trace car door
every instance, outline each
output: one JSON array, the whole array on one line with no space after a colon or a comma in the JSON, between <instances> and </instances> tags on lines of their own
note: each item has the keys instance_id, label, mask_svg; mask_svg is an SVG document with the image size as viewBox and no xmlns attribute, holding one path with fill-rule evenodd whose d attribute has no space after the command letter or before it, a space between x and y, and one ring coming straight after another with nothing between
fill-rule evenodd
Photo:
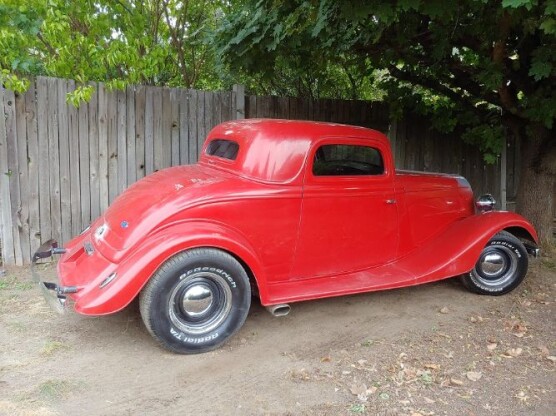
<instances>
[{"instance_id":1,"label":"car door","mask_svg":"<svg viewBox=\"0 0 556 416\"><path fill-rule=\"evenodd\" d=\"M295 258L291 275L293 280L334 275L374 267L385 263L395 258L398 244L398 221L393 179L394 174L389 149L385 143L379 140L361 139L341 139L327 138L316 143L309 154L306 168L300 224Z\"/></svg>"}]
</instances>

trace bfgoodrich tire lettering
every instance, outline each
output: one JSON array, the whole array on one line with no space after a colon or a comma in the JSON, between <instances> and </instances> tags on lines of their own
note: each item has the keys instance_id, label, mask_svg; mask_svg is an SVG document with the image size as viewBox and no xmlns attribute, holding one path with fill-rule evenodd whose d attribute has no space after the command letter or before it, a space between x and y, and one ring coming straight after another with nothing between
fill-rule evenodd
<instances>
[{"instance_id":1,"label":"bfgoodrich tire lettering","mask_svg":"<svg viewBox=\"0 0 556 416\"><path fill-rule=\"evenodd\" d=\"M528 261L527 252L521 241L511 234L506 232L500 232L491 238L491 239L483 250L473 270L469 273L463 276L463 282L468 289L479 294L496 295L501 295L509 292L516 288L524 279L528 268Z\"/></svg>"},{"instance_id":2,"label":"bfgoodrich tire lettering","mask_svg":"<svg viewBox=\"0 0 556 416\"><path fill-rule=\"evenodd\" d=\"M251 293L249 279L241 264L229 254L220 250L208 248L199 248L179 253L165 262L150 280L140 294L140 309L142 318L148 330L154 338L166 348L174 352L187 354L204 352L217 348L235 333L243 325L249 310L251 299Z\"/></svg>"}]
</instances>

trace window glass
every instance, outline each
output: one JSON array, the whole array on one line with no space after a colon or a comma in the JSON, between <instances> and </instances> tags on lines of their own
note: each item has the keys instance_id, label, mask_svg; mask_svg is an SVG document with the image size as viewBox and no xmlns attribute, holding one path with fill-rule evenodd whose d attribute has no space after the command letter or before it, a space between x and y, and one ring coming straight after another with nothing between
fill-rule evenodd
<instances>
[{"instance_id":1,"label":"window glass","mask_svg":"<svg viewBox=\"0 0 556 416\"><path fill-rule=\"evenodd\" d=\"M211 141L207 147L206 151L207 155L219 157L231 160L235 160L237 156L239 148L238 143L230 140L220 139L216 139Z\"/></svg>"},{"instance_id":2,"label":"window glass","mask_svg":"<svg viewBox=\"0 0 556 416\"><path fill-rule=\"evenodd\" d=\"M384 168L382 156L378 150L372 147L357 145L347 145L334 144L330 145L322 145L316 152L313 164L313 174L316 176L342 176L365 175L379 175L384 173Z\"/></svg>"}]
</instances>

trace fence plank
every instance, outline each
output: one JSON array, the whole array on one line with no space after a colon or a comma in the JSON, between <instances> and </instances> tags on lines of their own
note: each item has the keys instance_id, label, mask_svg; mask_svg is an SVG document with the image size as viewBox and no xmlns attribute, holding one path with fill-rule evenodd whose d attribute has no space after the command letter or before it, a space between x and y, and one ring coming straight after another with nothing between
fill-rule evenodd
<instances>
[{"instance_id":1,"label":"fence plank","mask_svg":"<svg viewBox=\"0 0 556 416\"><path fill-rule=\"evenodd\" d=\"M23 264L22 252L20 238L20 229L21 225L20 216L21 204L20 181L20 168L18 162L18 153L17 130L15 104L15 95L13 91L5 90L4 97L4 106L6 137L7 142L8 164L8 170L10 194L12 226L15 260L17 265Z\"/></svg>"},{"instance_id":2,"label":"fence plank","mask_svg":"<svg viewBox=\"0 0 556 416\"><path fill-rule=\"evenodd\" d=\"M235 94L235 108L236 114L235 119L245 119L245 86L243 85L235 84L233 87L233 91Z\"/></svg>"},{"instance_id":3,"label":"fence plank","mask_svg":"<svg viewBox=\"0 0 556 416\"><path fill-rule=\"evenodd\" d=\"M168 168L171 164L172 158L172 106L169 88L162 88L162 103L161 110L162 108L161 121L161 135L157 141L160 145L160 164L158 169Z\"/></svg>"},{"instance_id":4,"label":"fence plank","mask_svg":"<svg viewBox=\"0 0 556 416\"><path fill-rule=\"evenodd\" d=\"M153 169L156 171L164 167L163 159L164 160L163 152L164 153L163 143L162 116L163 109L162 106L162 89L158 88L153 88L153 146L154 150L153 159Z\"/></svg>"},{"instance_id":5,"label":"fence plank","mask_svg":"<svg viewBox=\"0 0 556 416\"><path fill-rule=\"evenodd\" d=\"M213 107L212 116L213 126L215 126L221 123L222 121L223 96L223 92L216 92L218 93L213 93Z\"/></svg>"},{"instance_id":6,"label":"fence plank","mask_svg":"<svg viewBox=\"0 0 556 416\"><path fill-rule=\"evenodd\" d=\"M174 87L170 91L171 115L171 166L178 166L180 163L180 138L179 134L180 124L180 116L179 112L180 108L180 91Z\"/></svg>"},{"instance_id":7,"label":"fence plank","mask_svg":"<svg viewBox=\"0 0 556 416\"><path fill-rule=\"evenodd\" d=\"M231 104L232 97L232 93L227 91L225 91L221 93L222 99L221 117L222 122L232 120L234 119L232 115L232 102Z\"/></svg>"},{"instance_id":8,"label":"fence plank","mask_svg":"<svg viewBox=\"0 0 556 416\"><path fill-rule=\"evenodd\" d=\"M107 107L108 121L107 127L108 129L107 133L108 139L108 186L109 204L115 199L119 192L118 183L118 98L117 93L113 91L107 94L108 103Z\"/></svg>"},{"instance_id":9,"label":"fence plank","mask_svg":"<svg viewBox=\"0 0 556 416\"><path fill-rule=\"evenodd\" d=\"M179 119L180 127L179 138L180 160L180 164L185 164L189 163L189 125L188 121L189 117L189 95L187 90L179 90Z\"/></svg>"},{"instance_id":10,"label":"fence plank","mask_svg":"<svg viewBox=\"0 0 556 416\"><path fill-rule=\"evenodd\" d=\"M61 240L62 244L70 240L72 233L71 190L70 192L70 155L68 129L68 106L66 102L67 88L67 82L64 80L58 80L57 85L58 103L57 101L59 121L58 125L60 184L61 231ZM90 180L87 177L87 182Z\"/></svg>"},{"instance_id":11,"label":"fence plank","mask_svg":"<svg viewBox=\"0 0 556 416\"><path fill-rule=\"evenodd\" d=\"M136 88L134 87L128 86L126 90L126 96L127 100L126 105L126 144L127 166L127 176L126 185L129 186L137 180L136 155L136 110L135 106L136 94Z\"/></svg>"},{"instance_id":12,"label":"fence plank","mask_svg":"<svg viewBox=\"0 0 556 416\"><path fill-rule=\"evenodd\" d=\"M15 97L15 112L16 120L18 159L17 163L19 170L19 190L20 198L18 212L18 229L23 263L28 264L30 260L29 212L30 189L29 184L28 161L27 134L27 126L26 117L25 98L25 94L20 94Z\"/></svg>"},{"instance_id":13,"label":"fence plank","mask_svg":"<svg viewBox=\"0 0 556 416\"><path fill-rule=\"evenodd\" d=\"M136 88L135 103L135 163L136 174L135 178L139 179L145 176L145 122L146 90L144 86L139 86Z\"/></svg>"},{"instance_id":14,"label":"fence plank","mask_svg":"<svg viewBox=\"0 0 556 416\"><path fill-rule=\"evenodd\" d=\"M37 113L38 147L40 150L38 157L39 187L39 204L40 226L40 239L42 243L52 237L51 211L50 202L50 182L49 178L50 166L48 139L48 91L47 78L42 77L38 77L36 82L37 88Z\"/></svg>"},{"instance_id":15,"label":"fence plank","mask_svg":"<svg viewBox=\"0 0 556 416\"><path fill-rule=\"evenodd\" d=\"M6 130L5 107L4 100L6 91L0 83L0 106L3 110L0 114L0 222L2 257L4 263L11 264L15 264L14 239L12 224L11 198L10 195L10 176L8 164L8 147Z\"/></svg>"},{"instance_id":16,"label":"fence plank","mask_svg":"<svg viewBox=\"0 0 556 416\"><path fill-rule=\"evenodd\" d=\"M197 150L197 138L198 132L197 128L198 110L197 102L198 98L198 93L194 90L189 90L189 116L188 120L189 140L189 163L195 163L198 157Z\"/></svg>"},{"instance_id":17,"label":"fence plank","mask_svg":"<svg viewBox=\"0 0 556 416\"><path fill-rule=\"evenodd\" d=\"M205 112L204 110L205 118L205 129L203 137L203 144L204 140L212 128L217 124L215 120L214 114L216 110L214 96L214 94L210 92L205 92Z\"/></svg>"},{"instance_id":18,"label":"fence plank","mask_svg":"<svg viewBox=\"0 0 556 416\"><path fill-rule=\"evenodd\" d=\"M28 159L29 195L28 203L29 217L30 253L32 254L37 250L40 245L40 229L39 202L39 175L44 173L39 172L38 161L39 157L38 134L37 122L38 118L37 114L36 93L36 80L32 80L29 90L25 93L25 110L28 151L27 155Z\"/></svg>"},{"instance_id":19,"label":"fence plank","mask_svg":"<svg viewBox=\"0 0 556 416\"><path fill-rule=\"evenodd\" d=\"M87 104L82 103L78 109L78 135L80 144L79 149L79 161L80 183L81 217L73 219L79 223L79 229L85 228L91 221L91 202L90 179L90 157L89 128L89 116Z\"/></svg>"},{"instance_id":20,"label":"fence plank","mask_svg":"<svg viewBox=\"0 0 556 416\"><path fill-rule=\"evenodd\" d=\"M99 150L99 176L99 192L100 212L104 211L108 206L109 202L108 158L109 154L108 145L108 94L103 83L98 83L98 128Z\"/></svg>"},{"instance_id":21,"label":"fence plank","mask_svg":"<svg viewBox=\"0 0 556 416\"><path fill-rule=\"evenodd\" d=\"M257 102L256 104L257 97L255 96L247 96L246 99L246 118L256 118L256 108Z\"/></svg>"},{"instance_id":22,"label":"fence plank","mask_svg":"<svg viewBox=\"0 0 556 416\"><path fill-rule=\"evenodd\" d=\"M99 133L98 106L98 85L92 84L95 90L87 106L89 121L89 149L90 161L89 165L90 171L90 181L89 185L90 193L90 212L91 222L97 219L101 214L100 191L100 156ZM86 227L89 224L82 224L82 227Z\"/></svg>"},{"instance_id":23,"label":"fence plank","mask_svg":"<svg viewBox=\"0 0 556 416\"><path fill-rule=\"evenodd\" d=\"M116 93L117 99L117 158L116 156L117 174L118 177L117 182L116 196L123 192L127 185L127 135L126 126L127 128L126 117L127 113L126 108L127 99L125 90L123 91L118 90Z\"/></svg>"},{"instance_id":24,"label":"fence plank","mask_svg":"<svg viewBox=\"0 0 556 416\"><path fill-rule=\"evenodd\" d=\"M79 130L78 109L71 104L68 109L68 125L69 147L69 159L70 181L70 201L72 221L71 220L72 236L78 235L81 230L81 194L80 159L79 142L80 144ZM73 91L75 88L75 81L68 81L68 91Z\"/></svg>"},{"instance_id":25,"label":"fence plank","mask_svg":"<svg viewBox=\"0 0 556 416\"><path fill-rule=\"evenodd\" d=\"M154 93L154 88L150 87L146 87L145 121L145 148L144 152L145 156L145 174L148 175L154 171L154 111L153 107Z\"/></svg>"},{"instance_id":26,"label":"fence plank","mask_svg":"<svg viewBox=\"0 0 556 416\"><path fill-rule=\"evenodd\" d=\"M203 140L206 134L206 128L205 124L206 120L205 115L205 108L204 104L205 100L205 93L201 91L197 95L197 134L196 138L197 146L197 153L196 151L194 162L197 162L202 148Z\"/></svg>"},{"instance_id":27,"label":"fence plank","mask_svg":"<svg viewBox=\"0 0 556 416\"><path fill-rule=\"evenodd\" d=\"M50 78L47 80L48 96L48 150L50 162L49 176L50 184L50 201L52 232L52 237L57 241L61 241L61 214L60 191L60 160L59 155L58 124L58 108L57 104L58 100L57 79Z\"/></svg>"}]
</instances>

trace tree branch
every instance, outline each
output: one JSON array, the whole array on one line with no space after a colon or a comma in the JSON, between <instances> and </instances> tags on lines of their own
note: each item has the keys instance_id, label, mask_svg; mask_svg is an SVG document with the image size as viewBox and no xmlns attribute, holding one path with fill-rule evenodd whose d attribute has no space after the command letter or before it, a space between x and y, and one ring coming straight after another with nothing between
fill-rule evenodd
<instances>
[{"instance_id":1,"label":"tree branch","mask_svg":"<svg viewBox=\"0 0 556 416\"><path fill-rule=\"evenodd\" d=\"M482 118L486 115L486 111L476 106L477 102L474 101L442 84L437 80L411 74L399 69L393 65L388 66L389 73L399 80L408 82L414 85L419 85L442 94L469 109Z\"/></svg>"},{"instance_id":2,"label":"tree branch","mask_svg":"<svg viewBox=\"0 0 556 416\"><path fill-rule=\"evenodd\" d=\"M51 54L57 57L59 56L58 52L52 46L49 42L45 40L41 32L38 32L37 34L37 38L41 41Z\"/></svg>"}]
</instances>

